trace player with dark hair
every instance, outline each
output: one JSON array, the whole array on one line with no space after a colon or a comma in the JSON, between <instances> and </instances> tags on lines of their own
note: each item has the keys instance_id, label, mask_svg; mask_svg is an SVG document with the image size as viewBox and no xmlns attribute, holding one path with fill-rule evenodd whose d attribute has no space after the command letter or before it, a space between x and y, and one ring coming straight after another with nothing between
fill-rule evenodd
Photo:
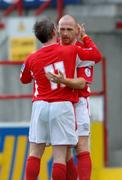
<instances>
[{"instance_id":1,"label":"player with dark hair","mask_svg":"<svg viewBox=\"0 0 122 180\"><path fill-rule=\"evenodd\" d=\"M45 149L46 143L51 142L53 149L53 163L52 176L53 180L66 180L66 157L67 147L73 145L77 145L77 137L75 129L75 115L73 105L75 103L78 101L78 92L62 84L57 84L52 82L48 80L46 74L51 73L55 73L62 72L66 78L72 79L75 77L76 67L79 66L82 61L87 60L92 58L98 61L101 57L99 50L95 47L90 51L81 48L73 45L69 46L62 46L57 43L57 33L54 24L48 18L37 21L34 26L34 31L35 35L39 41L43 43L43 47L35 52L28 56L22 68L20 76L20 80L25 84L34 81L34 85L33 100L31 120L29 131L29 135L30 149L29 156L26 163L26 180L35 180L38 176L40 168L41 160ZM82 82L78 81L77 87L82 88Z\"/></svg>"}]
</instances>

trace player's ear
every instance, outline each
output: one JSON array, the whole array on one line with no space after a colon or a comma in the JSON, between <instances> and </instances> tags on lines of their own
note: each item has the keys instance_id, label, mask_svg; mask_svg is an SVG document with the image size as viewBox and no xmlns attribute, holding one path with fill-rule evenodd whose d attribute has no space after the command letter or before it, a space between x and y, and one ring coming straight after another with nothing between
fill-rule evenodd
<instances>
[{"instance_id":1,"label":"player's ear","mask_svg":"<svg viewBox=\"0 0 122 180\"><path fill-rule=\"evenodd\" d=\"M55 36L56 34L57 33L53 30L52 32L52 36Z\"/></svg>"},{"instance_id":2,"label":"player's ear","mask_svg":"<svg viewBox=\"0 0 122 180\"><path fill-rule=\"evenodd\" d=\"M53 37L54 36L57 35L57 30L55 26L52 32Z\"/></svg>"}]
</instances>

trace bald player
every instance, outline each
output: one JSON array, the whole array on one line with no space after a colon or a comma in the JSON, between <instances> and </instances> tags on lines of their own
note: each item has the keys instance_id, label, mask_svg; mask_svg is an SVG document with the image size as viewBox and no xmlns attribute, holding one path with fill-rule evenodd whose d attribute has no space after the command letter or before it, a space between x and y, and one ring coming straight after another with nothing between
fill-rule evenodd
<instances>
[{"instance_id":1,"label":"bald player","mask_svg":"<svg viewBox=\"0 0 122 180\"><path fill-rule=\"evenodd\" d=\"M83 62L82 66L81 67L77 69L77 76L82 79L85 84L85 87L81 90L79 90L79 102L75 104L76 112L77 127L78 133L78 137L79 137L77 146L75 148L77 156L78 164L78 175L80 180L90 180L92 167L90 152L89 140L90 138L90 126L89 105L89 97L91 93L90 94L89 88L89 84L91 84L93 79L93 65L97 62L86 61L88 62ZM65 15L59 20L58 29L60 37L60 44L65 45L69 45L74 44L81 47L90 49L92 48L90 42L92 41L90 37L86 34L84 26L80 26L77 21L73 16L67 15ZM76 180L77 178L77 172L73 163L73 159L71 158L70 153L68 153L67 172L67 180ZM95 43L94 46L96 46Z\"/></svg>"}]
</instances>

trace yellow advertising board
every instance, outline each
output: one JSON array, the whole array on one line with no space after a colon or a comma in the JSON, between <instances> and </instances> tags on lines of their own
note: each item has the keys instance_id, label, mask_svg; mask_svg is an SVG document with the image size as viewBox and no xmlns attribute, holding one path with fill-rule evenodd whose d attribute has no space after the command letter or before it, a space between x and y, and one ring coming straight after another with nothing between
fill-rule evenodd
<instances>
[{"instance_id":1,"label":"yellow advertising board","mask_svg":"<svg viewBox=\"0 0 122 180\"><path fill-rule=\"evenodd\" d=\"M11 37L9 41L9 59L13 61L24 61L27 56L31 53L36 50L36 40L35 38L31 36L32 37Z\"/></svg>"}]
</instances>

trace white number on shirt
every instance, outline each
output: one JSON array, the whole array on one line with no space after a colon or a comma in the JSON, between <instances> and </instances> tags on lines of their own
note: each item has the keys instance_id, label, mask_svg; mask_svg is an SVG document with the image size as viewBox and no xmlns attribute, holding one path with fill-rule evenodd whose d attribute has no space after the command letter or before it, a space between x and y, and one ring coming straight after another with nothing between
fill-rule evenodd
<instances>
[{"instance_id":1,"label":"white number on shirt","mask_svg":"<svg viewBox=\"0 0 122 180\"><path fill-rule=\"evenodd\" d=\"M58 61L60 62L57 62L53 64L49 65L44 68L45 72L46 73L50 72L53 73L56 71L54 70L60 71L64 74L64 78L66 76L65 71L64 65L63 61ZM54 83L55 82L50 82L51 84L51 89L54 90L58 88L58 84ZM60 84L61 88L62 87L66 86L64 84Z\"/></svg>"},{"instance_id":2,"label":"white number on shirt","mask_svg":"<svg viewBox=\"0 0 122 180\"><path fill-rule=\"evenodd\" d=\"M35 91L34 96L37 96L38 94L38 86L36 80L35 83Z\"/></svg>"}]
</instances>

